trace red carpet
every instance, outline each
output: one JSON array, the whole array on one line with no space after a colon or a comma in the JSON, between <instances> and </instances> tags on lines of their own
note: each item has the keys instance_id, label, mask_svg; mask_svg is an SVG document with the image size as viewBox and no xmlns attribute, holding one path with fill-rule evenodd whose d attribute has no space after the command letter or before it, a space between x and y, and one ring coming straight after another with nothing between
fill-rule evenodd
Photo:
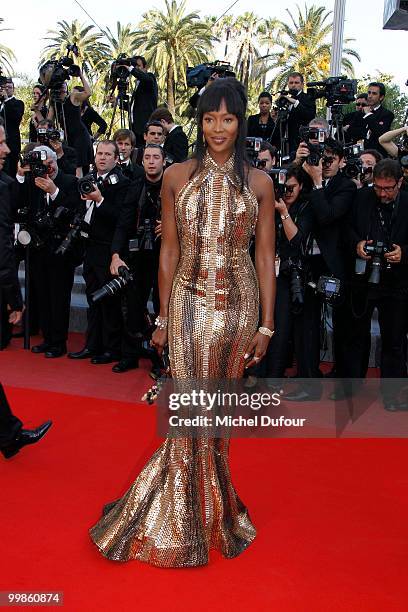
<instances>
[{"instance_id":1,"label":"red carpet","mask_svg":"<svg viewBox=\"0 0 408 612\"><path fill-rule=\"evenodd\" d=\"M231 441L231 468L235 485L259 531L255 542L239 557L230 561L213 552L208 567L182 570L161 570L135 561L123 564L106 561L88 538L87 529L98 520L103 504L122 495L161 440L155 437L155 410L147 405L100 398L105 392L110 399L111 391L107 369L94 367L99 373L99 399L75 393L65 384L66 394L29 388L36 379L34 362L53 371L74 371L68 360L57 360L53 363L15 349L0 354L1 378L6 385L18 378L20 382L6 387L14 411L29 427L51 417L55 424L41 443L25 450L7 462L0 458L1 500L0 513L1 537L0 590L64 591L64 609L70 612L155 610L184 611L232 610L321 611L406 611L408 598L408 475L407 471L408 441L396 439L236 440ZM120 377L123 387L138 386L138 397L148 381L146 371ZM54 378L60 387L64 387L62 374ZM90 364L84 369L94 375Z\"/></svg>"}]
</instances>

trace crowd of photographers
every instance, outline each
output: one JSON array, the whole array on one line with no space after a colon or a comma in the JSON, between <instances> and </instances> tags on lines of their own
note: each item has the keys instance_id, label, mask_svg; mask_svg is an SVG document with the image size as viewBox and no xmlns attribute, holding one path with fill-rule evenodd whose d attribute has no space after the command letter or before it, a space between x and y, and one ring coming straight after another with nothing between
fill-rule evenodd
<instances>
[{"instance_id":1,"label":"crowd of photographers","mask_svg":"<svg viewBox=\"0 0 408 612\"><path fill-rule=\"evenodd\" d=\"M264 361L248 374L252 377L282 378L295 357L298 376L311 382L286 396L286 400L307 401L321 396L320 348L324 317L330 308L335 364L331 374L341 379L364 379L368 368L371 338L370 329L373 310L377 307L381 339L381 370L384 405L388 410L408 409L394 385L387 386L387 379L407 377L408 279L408 126L390 131L393 114L382 106L386 92L383 83L371 83L367 91L356 95L345 78L313 84L306 90L302 74L290 74L286 91L279 92L276 107L269 92L259 94L259 114L248 117L247 152L252 164L272 175L276 194L277 294L274 335ZM30 141L21 152L20 126L25 107L14 95L14 86L8 78L0 82L0 134L7 143L0 156L0 162L8 174L0 173L0 186L6 185L15 227L15 258L26 262L26 324L33 334L40 329L44 340L31 351L52 359L66 355L72 286L76 267L82 265L88 303L88 327L83 350L67 354L70 359L90 359L94 365L112 363L117 374L137 367L140 357L151 358L153 376L159 376L161 361L149 347L148 338L155 324L147 306L151 295L155 314L159 309L157 279L160 245L160 190L165 166L189 157L188 137L166 108L157 108L157 83L154 75L148 71L144 57L116 66L118 93L110 100L122 110L128 104L131 130L123 127L106 139L107 124L89 104L90 88L81 71L74 73L83 83L68 92L66 80L54 80L53 89L39 84L34 88L29 129ZM8 309L18 310L3 290L1 344L6 347L12 335ZM332 112L332 122L316 115L316 100L322 92ZM123 84L131 75L138 80L134 93L128 98ZM355 111L343 116L340 108L355 98ZM350 392L345 383L335 391L339 397ZM220 75L212 74L205 86ZM97 124L97 131L92 137L92 125Z\"/></svg>"}]
</instances>

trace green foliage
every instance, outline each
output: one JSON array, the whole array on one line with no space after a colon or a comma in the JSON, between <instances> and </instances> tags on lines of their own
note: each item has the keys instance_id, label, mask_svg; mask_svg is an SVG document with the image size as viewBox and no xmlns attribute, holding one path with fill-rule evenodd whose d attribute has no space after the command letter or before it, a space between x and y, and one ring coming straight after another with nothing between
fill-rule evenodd
<instances>
[{"instance_id":1,"label":"green foliage","mask_svg":"<svg viewBox=\"0 0 408 612\"><path fill-rule=\"evenodd\" d=\"M12 64L17 60L12 50L7 46L0 43L0 70L4 71L5 74L11 74L12 70ZM7 28L0 28L0 32L6 31L10 30ZM4 18L0 18L0 24L4 23Z\"/></svg>"}]
</instances>

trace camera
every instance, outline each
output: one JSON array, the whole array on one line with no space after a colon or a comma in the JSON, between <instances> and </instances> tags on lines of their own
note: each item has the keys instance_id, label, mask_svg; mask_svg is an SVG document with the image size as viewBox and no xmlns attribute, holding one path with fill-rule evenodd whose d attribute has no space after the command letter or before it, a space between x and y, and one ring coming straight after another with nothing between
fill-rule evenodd
<instances>
[{"instance_id":1,"label":"camera","mask_svg":"<svg viewBox=\"0 0 408 612\"><path fill-rule=\"evenodd\" d=\"M113 279L98 290L91 294L92 301L96 302L103 298L107 296L114 296L123 289L131 282L133 281L133 276L129 270L124 266L120 266L118 270L119 276Z\"/></svg>"},{"instance_id":2,"label":"camera","mask_svg":"<svg viewBox=\"0 0 408 612\"><path fill-rule=\"evenodd\" d=\"M283 90L276 92L276 94L280 94L280 96L275 103L278 109L279 110L288 111L291 105L290 101L284 96L289 96L295 98L297 97L298 93L299 93L297 89L291 89L289 90Z\"/></svg>"},{"instance_id":3,"label":"camera","mask_svg":"<svg viewBox=\"0 0 408 612\"><path fill-rule=\"evenodd\" d=\"M138 227L136 234L136 238L129 240L129 252L137 252L143 250L153 250L154 247L155 235L153 224L153 221L150 219L145 219L143 226Z\"/></svg>"},{"instance_id":4,"label":"camera","mask_svg":"<svg viewBox=\"0 0 408 612\"><path fill-rule=\"evenodd\" d=\"M199 89L205 86L213 74L216 73L220 78L235 77L235 73L232 66L226 62L223 62L218 60L212 63L203 63L193 67L187 67L186 72L186 81L188 87L195 87Z\"/></svg>"},{"instance_id":5,"label":"camera","mask_svg":"<svg viewBox=\"0 0 408 612\"><path fill-rule=\"evenodd\" d=\"M72 247L74 240L82 238L88 238L89 224L84 221L83 213L76 213L73 219L71 224L71 228L66 236L62 242L58 247L55 252L56 255L65 255L68 250Z\"/></svg>"},{"instance_id":6,"label":"camera","mask_svg":"<svg viewBox=\"0 0 408 612\"><path fill-rule=\"evenodd\" d=\"M320 162L320 160L323 156L326 137L326 132L324 129L305 126L301 126L299 130L299 134L301 141L305 142L309 150L309 153L305 160L309 165L318 166ZM317 140L317 143L311 143L310 140Z\"/></svg>"},{"instance_id":7,"label":"camera","mask_svg":"<svg viewBox=\"0 0 408 612\"><path fill-rule=\"evenodd\" d=\"M373 284L380 284L381 268L390 269L391 265L385 260L384 255L392 249L385 243L381 241L377 241L372 244L366 244L364 248L365 253L372 256L372 260L368 262L370 266L371 270L368 280L368 283ZM355 273L358 275L362 275L366 273L367 265L367 260L356 258L355 267Z\"/></svg>"},{"instance_id":8,"label":"camera","mask_svg":"<svg viewBox=\"0 0 408 612\"><path fill-rule=\"evenodd\" d=\"M1 66L0 69L0 88L4 88L7 83L9 82L9 78L4 76L3 77Z\"/></svg>"},{"instance_id":9,"label":"camera","mask_svg":"<svg viewBox=\"0 0 408 612\"><path fill-rule=\"evenodd\" d=\"M77 58L79 54L77 44L67 45L67 55L57 60L50 60L41 66L40 69L39 81L49 89L54 90L56 94L63 84L63 83L71 78L80 76L80 67L74 64L74 60L68 54L73 53Z\"/></svg>"},{"instance_id":10,"label":"camera","mask_svg":"<svg viewBox=\"0 0 408 612\"><path fill-rule=\"evenodd\" d=\"M93 192L96 187L101 191L110 185L114 185L119 182L119 178L117 174L112 174L108 176L104 179L100 177L95 178L94 174L89 174L84 177L78 180L78 189L81 195L82 196L86 196Z\"/></svg>"},{"instance_id":11,"label":"camera","mask_svg":"<svg viewBox=\"0 0 408 612\"><path fill-rule=\"evenodd\" d=\"M301 307L304 303L304 292L303 287L304 283L303 278L303 269L302 262L298 259L294 260L290 258L280 263L279 273L290 278L290 292L292 304Z\"/></svg>"},{"instance_id":12,"label":"camera","mask_svg":"<svg viewBox=\"0 0 408 612\"><path fill-rule=\"evenodd\" d=\"M271 169L268 173L271 177L273 181L275 194L276 199L280 199L284 197L286 189L287 170L283 168L278 168L274 169Z\"/></svg>"},{"instance_id":13,"label":"camera","mask_svg":"<svg viewBox=\"0 0 408 612\"><path fill-rule=\"evenodd\" d=\"M133 67L137 66L135 57L127 57L126 54L120 54L116 60L111 64L111 77L123 81L129 79L129 67Z\"/></svg>"},{"instance_id":14,"label":"camera","mask_svg":"<svg viewBox=\"0 0 408 612\"><path fill-rule=\"evenodd\" d=\"M357 80L353 79L348 79L343 76L339 76L335 77L330 77L326 80L307 83L307 94L314 100L325 97L327 106L340 105L345 105L355 100L355 97L357 93Z\"/></svg>"},{"instance_id":15,"label":"camera","mask_svg":"<svg viewBox=\"0 0 408 612\"><path fill-rule=\"evenodd\" d=\"M37 128L37 139L40 144L47 144L51 141L63 141L64 137L64 131L51 128Z\"/></svg>"},{"instance_id":16,"label":"camera","mask_svg":"<svg viewBox=\"0 0 408 612\"><path fill-rule=\"evenodd\" d=\"M245 142L245 146L246 152L250 160L252 165L256 166L256 159L261 148L262 143L264 139L257 137L246 137Z\"/></svg>"},{"instance_id":17,"label":"camera","mask_svg":"<svg viewBox=\"0 0 408 612\"><path fill-rule=\"evenodd\" d=\"M357 179L363 172L362 162L360 158L360 155L363 149L362 149L361 145L355 144L348 146L344 147L344 153L345 165L342 171L344 176L351 179Z\"/></svg>"},{"instance_id":18,"label":"camera","mask_svg":"<svg viewBox=\"0 0 408 612\"><path fill-rule=\"evenodd\" d=\"M47 153L44 151L30 151L23 156L21 160L21 166L30 166L30 171L34 177L45 177L47 174L47 168L43 163L47 158Z\"/></svg>"},{"instance_id":19,"label":"camera","mask_svg":"<svg viewBox=\"0 0 408 612\"><path fill-rule=\"evenodd\" d=\"M316 293L322 295L325 301L330 304L335 304L340 296L341 286L341 281L333 276L329 276L321 275L318 280L317 284L312 281L307 284L312 288Z\"/></svg>"}]
</instances>

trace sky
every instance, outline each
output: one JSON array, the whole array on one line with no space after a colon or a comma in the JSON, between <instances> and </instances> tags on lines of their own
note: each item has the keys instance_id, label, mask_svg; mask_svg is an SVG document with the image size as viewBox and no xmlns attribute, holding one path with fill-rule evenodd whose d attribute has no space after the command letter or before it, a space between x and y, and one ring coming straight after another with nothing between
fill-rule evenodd
<instances>
[{"instance_id":1,"label":"sky","mask_svg":"<svg viewBox=\"0 0 408 612\"><path fill-rule=\"evenodd\" d=\"M372 0L368 3L360 0L347 0L344 38L356 38L350 45L361 54L361 63L355 62L356 77L368 74L374 74L378 71L392 74L403 92L407 93L408 66L406 60L406 50L408 46L408 32L382 30L384 0ZM17 59L17 70L36 79L38 61L47 30L56 28L57 21L64 20L70 21L77 19L88 24L90 20L75 0L20 0L16 2L2 2L0 16L5 19L4 27L12 28L12 32L0 32L0 41L14 49ZM152 0L151 4L133 0L77 0L102 28L109 27L114 31L118 20L124 23L137 23L143 12L151 8L164 9L164 0ZM283 2L271 0L259 4L245 0L238 0L234 7L226 13L237 15L251 10L261 17L275 17L287 21L286 7L296 15L296 3L304 8L304 0L287 0ZM208 14L220 16L233 4L234 0L205 0L205 10L199 10L203 3L198 0L187 0L187 10L199 12L203 16ZM335 0L307 0L307 4L323 5L329 10L333 9Z\"/></svg>"}]
</instances>

